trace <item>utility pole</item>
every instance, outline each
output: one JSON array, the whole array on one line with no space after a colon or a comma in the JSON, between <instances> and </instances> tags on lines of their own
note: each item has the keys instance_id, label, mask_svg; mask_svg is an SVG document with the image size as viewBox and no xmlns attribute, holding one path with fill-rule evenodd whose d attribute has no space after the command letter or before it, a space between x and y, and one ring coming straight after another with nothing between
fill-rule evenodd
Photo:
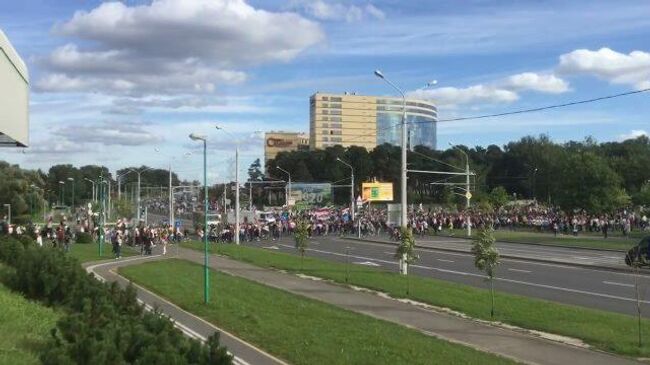
<instances>
[{"instance_id":1,"label":"utility pole","mask_svg":"<svg viewBox=\"0 0 650 365\"><path fill-rule=\"evenodd\" d=\"M172 181L172 165L170 161L169 166L169 188L168 186L169 192L168 191L169 198L168 196L169 202L169 226L170 224L173 228L174 227L173 216L173 202Z\"/></svg>"},{"instance_id":2,"label":"utility pole","mask_svg":"<svg viewBox=\"0 0 650 365\"><path fill-rule=\"evenodd\" d=\"M406 119L406 98L403 91L384 76L380 70L375 70L374 74L378 77L385 81L392 87L400 93L402 97L402 107L401 130L401 209L401 227L404 229L409 229L408 223L407 188L407 137L408 135ZM408 265L406 261L406 254L403 254L400 262L401 274L407 275Z\"/></svg>"},{"instance_id":3,"label":"utility pole","mask_svg":"<svg viewBox=\"0 0 650 365\"><path fill-rule=\"evenodd\" d=\"M287 208L289 205L289 200L291 196L291 183L292 185L291 175L288 171L278 166L276 166L277 169L287 174L288 176L288 184L285 197Z\"/></svg>"}]
</instances>

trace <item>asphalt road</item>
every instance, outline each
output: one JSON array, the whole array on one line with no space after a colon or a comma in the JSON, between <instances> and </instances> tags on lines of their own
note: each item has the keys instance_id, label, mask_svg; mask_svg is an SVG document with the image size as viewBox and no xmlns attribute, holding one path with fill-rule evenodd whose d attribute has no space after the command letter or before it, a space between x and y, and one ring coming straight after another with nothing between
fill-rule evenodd
<instances>
[{"instance_id":1,"label":"asphalt road","mask_svg":"<svg viewBox=\"0 0 650 365\"><path fill-rule=\"evenodd\" d=\"M629 273L552 263L503 258L501 264L498 268L495 286L497 290L532 297L632 315L636 314L634 275ZM338 262L349 262L354 265L374 266L397 272L398 264L394 257L395 247L391 245L342 239L334 236L322 236L311 239L308 255ZM486 288L485 276L474 267L473 258L469 253L451 252L432 249L416 249L421 259L409 269L411 274ZM290 237L286 237L279 241L252 242L244 244L297 254ZM642 310L645 317L650 317L650 275L640 275L639 280L642 297ZM559 253L564 254L562 250L573 251L569 249L534 246L534 250L548 256ZM445 241L441 239L436 244L461 245L457 240ZM516 250L524 250L520 244L514 244ZM579 250L576 255L589 255ZM608 255L597 251L593 255Z\"/></svg>"},{"instance_id":2,"label":"asphalt road","mask_svg":"<svg viewBox=\"0 0 650 365\"><path fill-rule=\"evenodd\" d=\"M626 270L623 253L607 250L558 247L547 245L515 243L505 242L496 242L496 246L502 256L509 256L523 259L538 260L545 260L574 265L583 265L596 266L604 268L621 269ZM422 247L457 250L469 252L472 241L464 238L434 237L422 238L416 237L418 245Z\"/></svg>"}]
</instances>

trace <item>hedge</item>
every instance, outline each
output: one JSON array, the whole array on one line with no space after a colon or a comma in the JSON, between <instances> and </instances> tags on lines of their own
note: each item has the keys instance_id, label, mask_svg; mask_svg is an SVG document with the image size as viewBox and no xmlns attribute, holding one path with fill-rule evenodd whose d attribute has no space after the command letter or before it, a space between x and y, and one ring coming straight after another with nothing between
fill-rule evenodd
<instances>
[{"instance_id":1,"label":"hedge","mask_svg":"<svg viewBox=\"0 0 650 365\"><path fill-rule=\"evenodd\" d=\"M45 247L38 247L27 240L4 236L0 238L0 260L15 268L9 275L8 283L12 289L20 292L28 298L63 309L65 314L52 331L52 336L40 355L41 363L49 365L72 364L210 364L220 365L232 364L232 357L220 343L218 332L210 337L206 344L186 337L173 324L169 319L158 311L148 312L137 301L135 289L130 285L124 290L115 283L102 283L86 272L75 258L66 255L61 250Z\"/></svg>"}]
</instances>

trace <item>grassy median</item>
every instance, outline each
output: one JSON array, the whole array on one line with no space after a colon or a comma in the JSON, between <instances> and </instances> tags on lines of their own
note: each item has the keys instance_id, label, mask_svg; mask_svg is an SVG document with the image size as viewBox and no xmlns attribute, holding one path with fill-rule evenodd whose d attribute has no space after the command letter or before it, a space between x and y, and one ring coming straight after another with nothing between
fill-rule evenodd
<instances>
[{"instance_id":1,"label":"grassy median","mask_svg":"<svg viewBox=\"0 0 650 365\"><path fill-rule=\"evenodd\" d=\"M14 293L0 283L0 364L10 364L14 365L27 364L41 364L37 356L49 337L50 330L55 327L59 314L51 309L34 302L26 300L20 294ZM7 269L0 266L0 270Z\"/></svg>"},{"instance_id":2,"label":"grassy median","mask_svg":"<svg viewBox=\"0 0 650 365\"><path fill-rule=\"evenodd\" d=\"M394 297L408 298L461 312L475 318L490 320L490 299L488 291L470 286L445 281L414 276L410 276L410 294L406 295L406 279L401 275L380 269L332 262L316 258L305 257L304 267L301 271L300 256L243 246L227 245L211 245L211 252L221 254L262 267L270 267L329 279L339 283L347 283L388 293ZM638 347L637 317L610 312L569 305L505 293L497 292L495 320L529 329L538 330L580 339L589 344L603 350L630 356L650 356L650 338ZM650 332L650 320L642 319L642 332L646 337ZM185 247L202 250L202 244L197 242L184 243Z\"/></svg>"},{"instance_id":3,"label":"grassy median","mask_svg":"<svg viewBox=\"0 0 650 365\"><path fill-rule=\"evenodd\" d=\"M112 246L110 243L102 245L102 254L100 257L97 243L88 244L78 243L74 243L70 245L70 255L78 259L80 263L110 259L114 259L114 255L112 251ZM132 248L123 244L121 251L121 256L126 257L135 255L138 253Z\"/></svg>"},{"instance_id":4,"label":"grassy median","mask_svg":"<svg viewBox=\"0 0 650 365\"><path fill-rule=\"evenodd\" d=\"M557 236L551 233L540 233L522 229L513 231L506 228L494 231L494 235L497 240L515 243L527 243L540 244L552 246L563 246L580 247L596 249L608 249L626 251L634 245L643 237L650 235L650 232L644 232L636 231L631 234L631 238L626 238L620 235L614 236L610 235L609 239L605 239L600 235L594 233L582 232L577 236L560 234ZM444 230L437 235L444 237L451 237L466 238L466 230L455 229L454 231ZM476 237L478 230L474 230L472 238Z\"/></svg>"},{"instance_id":5,"label":"grassy median","mask_svg":"<svg viewBox=\"0 0 650 365\"><path fill-rule=\"evenodd\" d=\"M509 364L514 362L497 356L437 339L398 325L348 311L323 303L222 273L211 271L211 304L203 305L203 269L200 265L176 259L120 268L120 273L130 279L169 299L181 307L294 364L433 364Z\"/></svg>"}]
</instances>

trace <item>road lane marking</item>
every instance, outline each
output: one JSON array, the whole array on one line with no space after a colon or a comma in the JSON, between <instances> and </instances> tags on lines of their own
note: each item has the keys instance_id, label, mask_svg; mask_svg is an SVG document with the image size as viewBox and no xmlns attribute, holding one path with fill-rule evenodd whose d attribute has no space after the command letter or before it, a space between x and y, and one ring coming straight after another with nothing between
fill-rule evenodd
<instances>
[{"instance_id":1,"label":"road lane marking","mask_svg":"<svg viewBox=\"0 0 650 365\"><path fill-rule=\"evenodd\" d=\"M531 273L531 271L527 270L517 269L509 268L508 271L518 272L525 273Z\"/></svg>"},{"instance_id":2,"label":"road lane marking","mask_svg":"<svg viewBox=\"0 0 650 365\"><path fill-rule=\"evenodd\" d=\"M451 260L441 259L436 259L437 261L444 262L453 263L456 261Z\"/></svg>"},{"instance_id":3,"label":"road lane marking","mask_svg":"<svg viewBox=\"0 0 650 365\"><path fill-rule=\"evenodd\" d=\"M524 257L522 256L518 258L513 257L507 258L503 258L502 261L507 262L516 262L531 265L553 267L576 271L583 271L587 272L596 271L600 272L605 271L611 272L605 266L603 269L589 268L572 265L574 262L562 260L558 260L554 257L550 258L556 260L555 263L546 263L535 261L530 261L530 257ZM425 246L421 245L415 249L421 254L429 254L433 251L437 254L454 256L469 257L473 257L470 251L460 252L453 252L445 251L445 247ZM358 244L376 247L385 246L385 243L381 243L357 241L353 244ZM622 272L615 272L616 275L632 276L633 274ZM611 264L613 263L609 260L597 263L607 264ZM624 260L621 259L621 265Z\"/></svg>"},{"instance_id":4,"label":"road lane marking","mask_svg":"<svg viewBox=\"0 0 650 365\"><path fill-rule=\"evenodd\" d=\"M382 266L378 264L370 261L364 261L362 262L352 262L355 264L369 266L373 266L377 267L378 266Z\"/></svg>"},{"instance_id":5,"label":"road lane marking","mask_svg":"<svg viewBox=\"0 0 650 365\"><path fill-rule=\"evenodd\" d=\"M547 289L560 291L606 298L631 302L636 302L636 299L607 294L575 289L535 283L518 280L499 278L495 278L495 280L510 283ZM466 276L470 276L485 279L488 277L484 275L460 271L439 268L419 265L410 265L411 267L451 274ZM316 252L344 257L348 256L354 258L364 260L371 260L392 265L398 265L398 262L384 260L361 256L351 255L347 255L339 253L314 249L308 249L306 250ZM640 303L650 304L650 301L644 300ZM292 247L287 245L283 245L281 246Z\"/></svg>"},{"instance_id":6,"label":"road lane marking","mask_svg":"<svg viewBox=\"0 0 650 365\"><path fill-rule=\"evenodd\" d=\"M627 287L632 288L635 286L632 284L622 283L607 281L603 281L604 284L619 286Z\"/></svg>"}]
</instances>

